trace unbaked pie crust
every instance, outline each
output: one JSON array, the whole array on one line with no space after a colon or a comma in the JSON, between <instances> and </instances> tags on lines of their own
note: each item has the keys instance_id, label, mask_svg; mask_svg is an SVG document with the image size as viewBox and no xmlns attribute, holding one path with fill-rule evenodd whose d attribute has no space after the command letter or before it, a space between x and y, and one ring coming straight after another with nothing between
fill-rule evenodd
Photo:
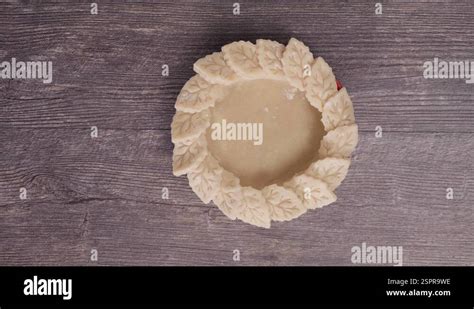
<instances>
[{"instance_id":1,"label":"unbaked pie crust","mask_svg":"<svg viewBox=\"0 0 474 309\"><path fill-rule=\"evenodd\" d=\"M238 219L257 226L269 228L271 221L288 221L298 217L310 209L320 208L336 201L335 190L346 176L350 163L350 157L358 142L358 132L351 100L345 88L338 90L335 77L329 65L320 57L314 59L308 47L293 37L286 46L272 40L257 40L256 44L240 41L223 46L221 50L198 60L194 65L195 74L183 87L175 103L176 112L171 125L171 134L174 145L173 158L173 173L177 176L187 174L191 188L204 203L212 201L228 217L233 220ZM256 133L258 123L262 130L259 139L236 139L214 138L211 128L215 124L225 126L229 123L254 126Z\"/></svg>"}]
</instances>

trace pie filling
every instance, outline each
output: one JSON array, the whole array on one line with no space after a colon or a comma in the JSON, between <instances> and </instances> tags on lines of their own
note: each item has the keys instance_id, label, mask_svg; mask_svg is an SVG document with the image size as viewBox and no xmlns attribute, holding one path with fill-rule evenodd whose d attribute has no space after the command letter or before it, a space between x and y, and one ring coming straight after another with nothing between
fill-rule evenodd
<instances>
[{"instance_id":1,"label":"pie filling","mask_svg":"<svg viewBox=\"0 0 474 309\"><path fill-rule=\"evenodd\" d=\"M321 120L321 113L309 104L303 92L295 90L288 82L266 79L240 81L226 87L226 93L220 101L211 110L211 125L207 130L208 149L224 169L229 171L239 177L242 186L249 186L259 189L271 184L281 184L304 170L313 162L318 159L317 155L320 143L325 133Z\"/></svg>"}]
</instances>

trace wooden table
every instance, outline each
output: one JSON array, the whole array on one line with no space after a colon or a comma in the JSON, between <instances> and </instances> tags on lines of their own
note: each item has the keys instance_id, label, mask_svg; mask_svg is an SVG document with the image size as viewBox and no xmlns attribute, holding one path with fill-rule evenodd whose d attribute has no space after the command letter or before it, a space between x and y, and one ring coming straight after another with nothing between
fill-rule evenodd
<instances>
[{"instance_id":1,"label":"wooden table","mask_svg":"<svg viewBox=\"0 0 474 309\"><path fill-rule=\"evenodd\" d=\"M351 265L351 248L363 244L378 246L403 246L404 265L474 265L473 207L474 199L474 86L461 79L424 79L423 64L437 57L445 60L474 61L474 7L471 2L383 1L383 15L375 15L375 2L293 1L240 2L240 15L233 15L234 1L161 1L157 3L114 4L98 2L98 15L92 15L90 3L64 4L0 3L0 59L53 61L53 83L45 84L38 80L0 80L0 265ZM286 43L292 36L305 42L315 54L324 57L352 96L360 138L348 176L337 190L338 200L335 204L306 214L288 223L276 223L268 230L229 220L214 206L202 204L189 187L186 177L173 177L171 170L172 144L170 140L170 127L176 96L186 80L192 76L192 63L232 41L267 38ZM169 65L169 76L162 76L163 64ZM93 125L98 128L98 138L90 137ZM376 126L382 127L382 138L375 137ZM169 199L162 199L163 187L169 189ZM446 199L447 188L453 188L453 199ZM97 250L98 261L91 261L91 250ZM239 250L241 261L234 261L235 250ZM20 189L26 188L26 200L20 197Z\"/></svg>"}]
</instances>

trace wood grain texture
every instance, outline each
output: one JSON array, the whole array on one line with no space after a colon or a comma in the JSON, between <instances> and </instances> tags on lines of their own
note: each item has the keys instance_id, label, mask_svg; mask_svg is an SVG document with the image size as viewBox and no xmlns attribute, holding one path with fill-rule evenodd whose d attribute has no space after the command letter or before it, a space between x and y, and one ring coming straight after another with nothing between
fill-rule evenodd
<instances>
[{"instance_id":1,"label":"wood grain texture","mask_svg":"<svg viewBox=\"0 0 474 309\"><path fill-rule=\"evenodd\" d=\"M0 80L0 265L351 265L351 247L362 244L404 246L404 265L474 265L473 207L474 201L474 87L461 80L427 80L423 78L423 63L436 57L448 60L471 60L474 43L474 8L470 2L383 1L383 15L375 16L373 3L359 2L267 1L263 2L241 1L241 16L232 15L232 1L162 1L155 3L112 4L99 2L99 16L90 15L89 3L62 4L0 3L0 59L53 60L53 84L47 85L35 80ZM268 231L228 219L214 206L202 204L189 187L186 177L174 177L171 172L170 122L174 113L174 102L181 87L191 75L194 61L232 41L267 38L286 43L290 37L300 38L316 54L325 58L351 95L360 132L360 140L347 178L337 190L338 200L335 204L306 214L288 223L277 223ZM99 260L93 263L89 259L92 247L99 251ZM171 76L161 77L162 64L169 64ZM374 138L374 128L379 125L383 127L383 138ZM99 138L90 138L90 126L99 127ZM231 259L235 248L241 251L241 261L237 263ZM454 200L446 200L446 187L454 188ZM21 186L27 188L28 200L19 200ZM162 200L162 187L170 189L170 199Z\"/></svg>"}]
</instances>

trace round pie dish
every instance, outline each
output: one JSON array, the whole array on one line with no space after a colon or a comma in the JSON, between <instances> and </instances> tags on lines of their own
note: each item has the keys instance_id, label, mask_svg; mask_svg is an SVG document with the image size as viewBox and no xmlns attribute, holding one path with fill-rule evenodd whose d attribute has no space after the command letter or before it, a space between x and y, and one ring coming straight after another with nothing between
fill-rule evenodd
<instances>
[{"instance_id":1,"label":"round pie dish","mask_svg":"<svg viewBox=\"0 0 474 309\"><path fill-rule=\"evenodd\" d=\"M293 37L286 46L272 40L257 40L256 44L244 41L234 42L223 46L221 52L216 52L198 60L194 65L195 75L185 83L176 101L176 112L171 125L171 137L174 144L173 159L173 172L175 176L187 175L190 187L205 204L212 202L231 220L237 219L260 227L269 228L272 221L287 221L297 218L309 209L321 208L336 201L335 190L346 176L350 165L350 157L358 142L358 132L351 100L345 88L338 89L336 80L331 68L321 57L314 58L308 47Z\"/></svg>"}]
</instances>

